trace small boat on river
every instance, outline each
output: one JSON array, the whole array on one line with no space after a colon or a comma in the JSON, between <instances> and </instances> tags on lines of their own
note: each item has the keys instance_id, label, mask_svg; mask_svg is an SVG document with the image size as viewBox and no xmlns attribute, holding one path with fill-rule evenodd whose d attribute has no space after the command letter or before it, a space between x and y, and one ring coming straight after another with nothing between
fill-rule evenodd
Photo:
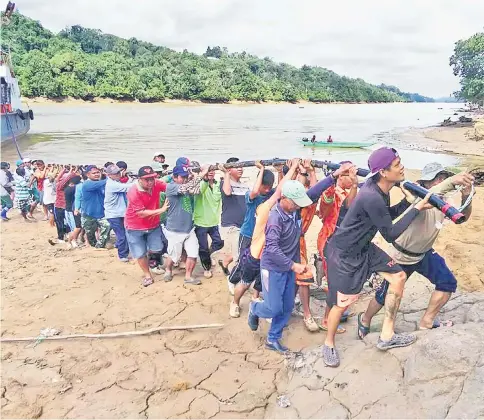
<instances>
[{"instance_id":1,"label":"small boat on river","mask_svg":"<svg viewBox=\"0 0 484 420\"><path fill-rule=\"evenodd\" d=\"M305 147L326 148L363 148L370 147L376 143L360 142L340 142L331 141L333 142L321 141L312 141L308 139L303 139L298 141Z\"/></svg>"}]
</instances>

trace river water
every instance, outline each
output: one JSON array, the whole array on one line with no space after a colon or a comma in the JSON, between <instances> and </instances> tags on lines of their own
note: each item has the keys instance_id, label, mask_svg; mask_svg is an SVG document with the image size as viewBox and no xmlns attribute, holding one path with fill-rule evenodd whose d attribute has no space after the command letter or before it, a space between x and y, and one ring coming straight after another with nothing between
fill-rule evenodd
<instances>
[{"instance_id":1,"label":"river water","mask_svg":"<svg viewBox=\"0 0 484 420\"><path fill-rule=\"evenodd\" d=\"M460 104L426 104L320 105L306 104L302 105L284 104L265 105L147 104L30 104L35 114L30 134L18 141L24 157L40 158L47 162L90 164L102 164L107 161L125 160L132 169L150 162L153 155L163 153L171 165L178 156L185 156L203 163L221 162L232 156L244 159L260 159L302 157L339 161L348 159L365 168L370 149L338 150L315 149L301 146L296 139L316 134L318 140L324 140L330 133L335 141L363 141L375 144L371 149L384 145L391 145L398 148L407 168L419 169L432 160L447 165L456 163L456 158L447 155L407 150L399 135L410 129L427 127L436 124L454 113ZM15 158L15 150L12 144L2 146L3 160Z\"/></svg>"}]
</instances>

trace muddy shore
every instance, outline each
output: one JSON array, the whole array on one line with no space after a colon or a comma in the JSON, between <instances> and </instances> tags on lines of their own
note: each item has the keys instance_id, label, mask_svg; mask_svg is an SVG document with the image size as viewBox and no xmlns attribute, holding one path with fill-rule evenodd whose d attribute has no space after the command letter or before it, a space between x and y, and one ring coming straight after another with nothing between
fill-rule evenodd
<instances>
[{"instance_id":1,"label":"muddy shore","mask_svg":"<svg viewBox=\"0 0 484 420\"><path fill-rule=\"evenodd\" d=\"M25 224L13 210L11 222L1 224L1 337L36 336L42 328L51 327L62 330L62 334L136 331L163 325L222 323L222 328L213 330L179 331L134 338L45 342L38 344L2 344L2 374L1 411L4 418L348 418L359 416L395 417L412 406L412 417L422 418L451 416L474 418L484 415L478 402L483 390L472 381L484 359L483 337L477 334L484 320L484 284L484 240L484 187L479 187L473 203L473 215L469 222L459 226L446 223L435 249L444 256L459 281L459 292L450 303L446 316L457 324L448 330L421 332L411 354L405 349L380 354L374 347L377 334L371 334L366 342L356 340L354 316L347 324L348 332L339 337L343 363L339 369L324 368L316 350L324 339L324 332L310 334L304 329L301 318L292 317L283 341L293 350L302 350L310 361L294 374L283 357L264 350L264 339L268 324L262 321L260 332L250 333L246 320L248 297L244 297L241 319L231 319L228 314L229 298L225 278L219 273L199 287L184 287L182 274L176 272L173 282L165 283L158 276L154 285L142 289L138 266L118 262L115 250L99 251L84 248L72 251L48 245L47 239L55 236L55 229L42 222ZM415 275L409 282L397 323L398 330L414 330L418 316L425 307L431 288L426 280ZM474 150L468 138L450 127L432 133L434 142L464 146L464 151ZM310 253L314 253L320 222L315 219L308 234ZM469 154L461 165L466 166L483 161L484 153ZM282 410L275 401L279 395L287 395L293 406ZM324 309L323 302L313 299L314 316L321 317ZM366 297L356 304L355 312L365 306ZM436 360L446 360L441 372ZM412 395L426 395L417 401ZM408 177L415 179L418 173L412 172ZM373 331L378 331L379 325L376 321Z\"/></svg>"}]
</instances>

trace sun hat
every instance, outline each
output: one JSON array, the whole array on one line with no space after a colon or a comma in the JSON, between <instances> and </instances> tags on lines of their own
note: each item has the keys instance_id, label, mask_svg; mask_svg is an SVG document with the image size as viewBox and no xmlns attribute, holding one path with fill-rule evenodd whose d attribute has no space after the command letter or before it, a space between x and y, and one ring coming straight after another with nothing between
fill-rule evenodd
<instances>
[{"instance_id":1,"label":"sun hat","mask_svg":"<svg viewBox=\"0 0 484 420\"><path fill-rule=\"evenodd\" d=\"M455 175L452 172L448 171L439 163L433 162L433 163L426 164L422 170L421 176L419 180L420 181L430 181L434 180L437 175L441 173L444 173L449 176Z\"/></svg>"}]
</instances>

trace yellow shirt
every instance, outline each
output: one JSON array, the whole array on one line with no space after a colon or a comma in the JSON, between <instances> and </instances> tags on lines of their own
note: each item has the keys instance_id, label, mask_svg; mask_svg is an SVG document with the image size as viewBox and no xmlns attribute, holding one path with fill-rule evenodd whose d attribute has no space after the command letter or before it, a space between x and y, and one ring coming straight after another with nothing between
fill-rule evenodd
<instances>
[{"instance_id":1,"label":"yellow shirt","mask_svg":"<svg viewBox=\"0 0 484 420\"><path fill-rule=\"evenodd\" d=\"M251 254L253 258L260 259L261 255L265 245L265 228L268 220L269 214L273 206L272 200L268 200L257 207L256 214L256 222L252 238L250 249Z\"/></svg>"}]
</instances>

